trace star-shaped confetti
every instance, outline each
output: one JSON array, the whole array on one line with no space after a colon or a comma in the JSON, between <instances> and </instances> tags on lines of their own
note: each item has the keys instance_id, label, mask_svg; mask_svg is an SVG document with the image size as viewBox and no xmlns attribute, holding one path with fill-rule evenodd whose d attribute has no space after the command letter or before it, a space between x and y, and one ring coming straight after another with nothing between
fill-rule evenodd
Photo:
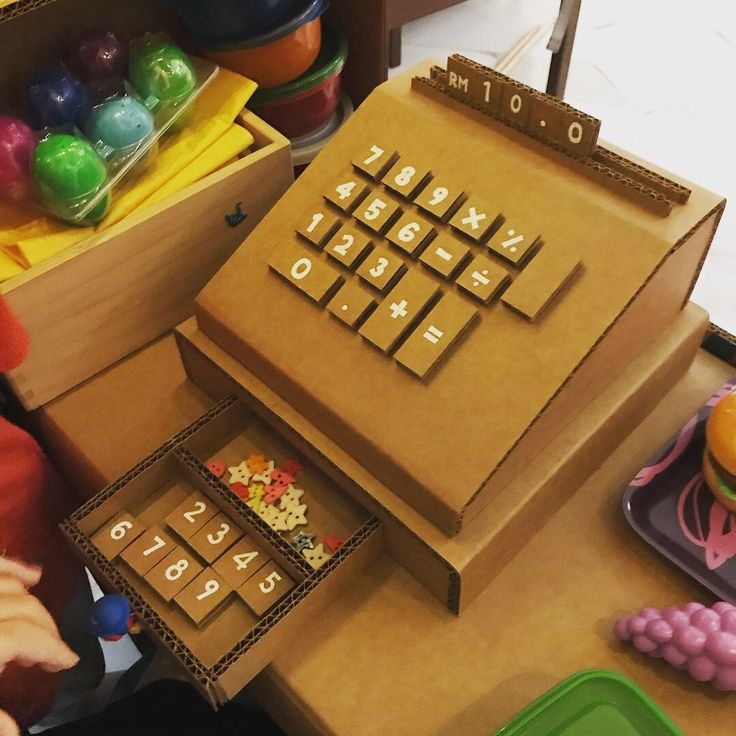
<instances>
[{"instance_id":1,"label":"star-shaped confetti","mask_svg":"<svg viewBox=\"0 0 736 736\"><path fill-rule=\"evenodd\" d=\"M229 485L237 482L247 486L251 478L252 474L245 460L238 465L229 467L228 470L230 474Z\"/></svg>"},{"instance_id":2,"label":"star-shaped confetti","mask_svg":"<svg viewBox=\"0 0 736 736\"><path fill-rule=\"evenodd\" d=\"M295 548L297 552L301 552L305 549L313 549L316 536L303 530L301 530L291 539L290 544Z\"/></svg>"},{"instance_id":3,"label":"star-shaped confetti","mask_svg":"<svg viewBox=\"0 0 736 736\"><path fill-rule=\"evenodd\" d=\"M313 549L305 549L301 552L305 558L314 569L318 569L326 562L330 559L331 555L325 551L322 543L318 543Z\"/></svg>"},{"instance_id":4,"label":"star-shaped confetti","mask_svg":"<svg viewBox=\"0 0 736 736\"><path fill-rule=\"evenodd\" d=\"M304 491L293 486L289 486L280 498L280 507L283 511L290 507L300 504L300 500L304 494Z\"/></svg>"},{"instance_id":5,"label":"star-shaped confetti","mask_svg":"<svg viewBox=\"0 0 736 736\"><path fill-rule=\"evenodd\" d=\"M268 461L265 467L260 470L252 475L252 480L267 485L271 485L271 475L274 469L275 465L273 461Z\"/></svg>"},{"instance_id":6,"label":"star-shaped confetti","mask_svg":"<svg viewBox=\"0 0 736 736\"><path fill-rule=\"evenodd\" d=\"M247 506L257 513L259 513L262 505L262 500L265 494L265 488L263 484L253 483L248 487L248 499L246 503Z\"/></svg>"},{"instance_id":7,"label":"star-shaped confetti","mask_svg":"<svg viewBox=\"0 0 736 736\"><path fill-rule=\"evenodd\" d=\"M267 504L272 504L281 498L287 490L288 486L278 485L273 485L273 484L266 487L265 494L263 501Z\"/></svg>"},{"instance_id":8,"label":"star-shaped confetti","mask_svg":"<svg viewBox=\"0 0 736 736\"><path fill-rule=\"evenodd\" d=\"M306 504L295 506L293 506L283 513L287 514L286 522L288 530L292 530L299 526L307 524L306 512L307 508Z\"/></svg>"},{"instance_id":9,"label":"star-shaped confetti","mask_svg":"<svg viewBox=\"0 0 736 736\"><path fill-rule=\"evenodd\" d=\"M253 453L247 458L246 462L252 473L258 473L264 470L268 465L268 461L265 455L258 453Z\"/></svg>"},{"instance_id":10,"label":"star-shaped confetti","mask_svg":"<svg viewBox=\"0 0 736 736\"><path fill-rule=\"evenodd\" d=\"M274 469L271 474L271 485L276 485L285 487L293 483L294 483L295 479L292 475L282 470L278 469Z\"/></svg>"},{"instance_id":11,"label":"star-shaped confetti","mask_svg":"<svg viewBox=\"0 0 736 736\"><path fill-rule=\"evenodd\" d=\"M287 522L288 512L280 512L275 506L263 504L259 512L259 516L275 531L287 531L288 529Z\"/></svg>"}]
</instances>

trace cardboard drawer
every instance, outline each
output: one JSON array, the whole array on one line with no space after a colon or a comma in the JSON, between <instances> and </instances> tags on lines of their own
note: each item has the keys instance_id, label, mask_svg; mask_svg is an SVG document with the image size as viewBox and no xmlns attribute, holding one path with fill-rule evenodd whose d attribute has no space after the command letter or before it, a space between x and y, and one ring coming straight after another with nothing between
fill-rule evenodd
<instances>
[{"instance_id":1,"label":"cardboard drawer","mask_svg":"<svg viewBox=\"0 0 736 736\"><path fill-rule=\"evenodd\" d=\"M252 132L255 142L249 154L160 203L135 212L98 236L69 249L0 285L0 291L31 334L31 352L22 366L7 375L11 387L27 409L36 408L68 390L167 331L191 314L193 299L293 181L289 141L250 112L242 114L238 121Z\"/></svg>"},{"instance_id":2,"label":"cardboard drawer","mask_svg":"<svg viewBox=\"0 0 736 736\"><path fill-rule=\"evenodd\" d=\"M106 589L127 595L138 620L158 645L173 656L191 680L216 707L228 701L265 667L296 632L304 637L309 619L347 584L356 571L382 550L382 525L346 495L321 472L304 461L293 484L305 492L300 502L307 504L307 525L278 533L227 486L228 472L220 479L205 464L215 459L233 467L255 452L279 463L298 457L291 446L235 399L228 397L79 509L62 527L74 549ZM177 545L177 556L183 553L206 569L220 566L196 540L198 532L192 536L177 531L164 520L196 492L209 513L224 513L243 533L270 561L241 574L228 597L198 626L176 599L168 602L157 590L163 581L155 567L148 573L131 537L123 554L105 547L109 531L122 513L129 513L141 527L163 529L167 544ZM270 570L273 562L281 576L293 581L293 587L280 598L270 600L271 608L258 615L239 591L247 579L249 588ZM317 569L290 542L300 529L316 535L315 548L329 536L344 541ZM223 561L241 548L228 542L217 554ZM266 605L261 599L254 606Z\"/></svg>"}]
</instances>

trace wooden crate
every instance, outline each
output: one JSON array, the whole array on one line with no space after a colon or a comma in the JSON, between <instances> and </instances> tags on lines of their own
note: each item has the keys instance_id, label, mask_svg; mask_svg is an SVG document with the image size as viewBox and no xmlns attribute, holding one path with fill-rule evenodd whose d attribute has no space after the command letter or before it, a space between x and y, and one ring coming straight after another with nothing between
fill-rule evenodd
<instances>
[{"instance_id":1,"label":"wooden crate","mask_svg":"<svg viewBox=\"0 0 736 736\"><path fill-rule=\"evenodd\" d=\"M31 334L31 351L24 365L7 375L10 385L26 409L39 407L167 331L191 314L193 299L293 181L289 141L251 113L243 113L238 120L255 136L252 152L164 201L134 213L103 233L61 253L1 285L0 290ZM235 211L238 204L247 218L242 222L226 217Z\"/></svg>"}]
</instances>

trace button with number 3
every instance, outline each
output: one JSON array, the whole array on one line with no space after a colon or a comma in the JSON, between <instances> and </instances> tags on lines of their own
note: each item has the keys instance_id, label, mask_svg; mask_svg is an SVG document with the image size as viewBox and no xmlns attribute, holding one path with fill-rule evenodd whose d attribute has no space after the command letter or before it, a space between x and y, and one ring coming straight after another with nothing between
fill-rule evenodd
<instances>
[{"instance_id":1,"label":"button with number 3","mask_svg":"<svg viewBox=\"0 0 736 736\"><path fill-rule=\"evenodd\" d=\"M395 282L397 278L406 268L402 259L396 254L381 246L376 246L356 271L357 275L367 283L383 293Z\"/></svg>"},{"instance_id":2,"label":"button with number 3","mask_svg":"<svg viewBox=\"0 0 736 736\"><path fill-rule=\"evenodd\" d=\"M369 189L368 185L361 180L352 171L344 174L336 180L337 183L330 188L324 196L329 201L342 211L348 213L352 212L355 207L365 196Z\"/></svg>"},{"instance_id":3,"label":"button with number 3","mask_svg":"<svg viewBox=\"0 0 736 736\"><path fill-rule=\"evenodd\" d=\"M221 512L210 521L195 535L189 541L190 546L209 563L218 558L222 553L243 536L243 533L231 519Z\"/></svg>"}]
</instances>

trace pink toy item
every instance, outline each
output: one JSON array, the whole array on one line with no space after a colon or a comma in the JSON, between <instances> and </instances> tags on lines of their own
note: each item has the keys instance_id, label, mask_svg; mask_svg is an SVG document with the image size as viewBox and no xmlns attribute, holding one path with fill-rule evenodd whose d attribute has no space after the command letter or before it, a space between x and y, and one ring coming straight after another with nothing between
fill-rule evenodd
<instances>
[{"instance_id":1,"label":"pink toy item","mask_svg":"<svg viewBox=\"0 0 736 736\"><path fill-rule=\"evenodd\" d=\"M30 179L30 157L35 146L35 142L32 132L28 126L19 119L7 116L0 115L0 196L15 202L19 202L25 199L29 195L31 186Z\"/></svg>"},{"instance_id":2,"label":"pink toy item","mask_svg":"<svg viewBox=\"0 0 736 736\"><path fill-rule=\"evenodd\" d=\"M656 658L662 658L677 669L687 670L693 679L703 682L710 682L719 690L736 691L736 606L725 602L719 602L709 608L695 601L680 608L670 606L661 611L655 608L644 608L636 615L619 619L614 626L614 634L622 641L631 641L638 650Z\"/></svg>"}]
</instances>

